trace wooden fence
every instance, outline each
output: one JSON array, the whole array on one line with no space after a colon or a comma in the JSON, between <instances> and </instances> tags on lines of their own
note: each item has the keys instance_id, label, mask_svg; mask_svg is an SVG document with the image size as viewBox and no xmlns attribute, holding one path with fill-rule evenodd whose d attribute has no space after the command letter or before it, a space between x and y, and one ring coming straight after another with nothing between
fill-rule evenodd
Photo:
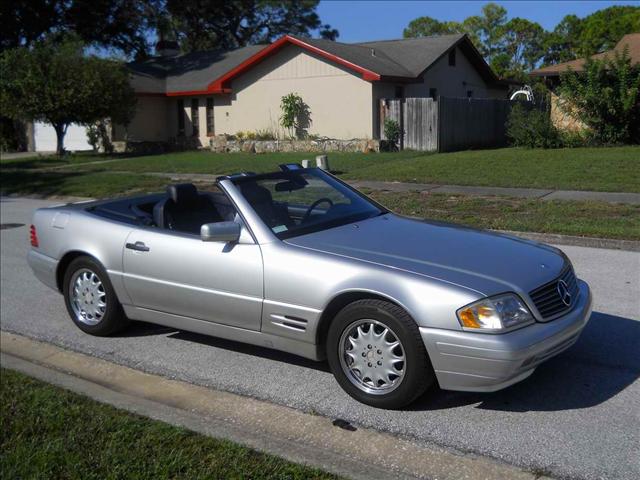
<instances>
[{"instance_id":1,"label":"wooden fence","mask_svg":"<svg viewBox=\"0 0 640 480\"><path fill-rule=\"evenodd\" d=\"M505 124L514 101L494 99L475 99L440 97L436 100L428 98L382 99L380 105L380 125L381 139L385 139L384 134L384 120L390 118L398 122L403 133L400 143L400 148L424 151L449 151L506 146L507 141Z\"/></svg>"}]
</instances>

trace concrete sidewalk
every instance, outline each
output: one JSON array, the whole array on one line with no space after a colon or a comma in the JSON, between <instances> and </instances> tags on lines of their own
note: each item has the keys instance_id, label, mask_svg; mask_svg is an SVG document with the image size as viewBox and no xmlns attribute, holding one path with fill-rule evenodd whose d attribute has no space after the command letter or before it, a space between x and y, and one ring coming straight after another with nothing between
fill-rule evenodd
<instances>
[{"instance_id":1,"label":"concrete sidewalk","mask_svg":"<svg viewBox=\"0 0 640 480\"><path fill-rule=\"evenodd\" d=\"M610 192L583 191L528 188L446 185L396 182L360 180L347 181L352 186L359 189L365 188L373 190L399 192L422 192L476 196L503 196L547 200L597 201L611 203L640 204L640 193ZM214 182L219 175L211 174L150 172L146 174L169 178L174 181Z\"/></svg>"}]
</instances>

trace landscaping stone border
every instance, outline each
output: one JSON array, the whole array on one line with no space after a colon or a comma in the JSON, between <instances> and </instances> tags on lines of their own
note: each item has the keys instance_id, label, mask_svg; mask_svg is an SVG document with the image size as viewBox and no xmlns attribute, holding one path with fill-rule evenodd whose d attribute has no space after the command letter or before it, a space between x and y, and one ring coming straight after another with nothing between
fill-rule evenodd
<instances>
[{"instance_id":1,"label":"landscaping stone border","mask_svg":"<svg viewBox=\"0 0 640 480\"><path fill-rule=\"evenodd\" d=\"M302 140L270 140L230 139L224 135L218 135L210 139L210 147L212 151L219 153L235 152L256 153L286 152L313 153L336 152L360 152L367 153L380 151L380 141L372 139L353 139L349 140L329 139L312 140L308 139Z\"/></svg>"}]
</instances>

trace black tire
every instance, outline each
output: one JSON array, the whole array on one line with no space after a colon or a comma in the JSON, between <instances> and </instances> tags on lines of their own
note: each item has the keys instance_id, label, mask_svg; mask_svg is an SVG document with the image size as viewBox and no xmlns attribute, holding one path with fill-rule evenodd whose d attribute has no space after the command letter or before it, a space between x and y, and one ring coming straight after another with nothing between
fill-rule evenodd
<instances>
[{"instance_id":1,"label":"black tire","mask_svg":"<svg viewBox=\"0 0 640 480\"><path fill-rule=\"evenodd\" d=\"M94 258L87 256L81 256L73 260L68 266L65 272L63 282L63 293L67 310L71 318L77 327L86 333L97 336L106 336L111 335L121 330L127 326L128 320L124 314L122 307L118 300L107 273L101 265ZM87 270L94 273L99 279L102 284L106 297L106 307L104 313L96 324L92 325L83 322L79 320L72 306L72 302L70 284L75 274L82 270Z\"/></svg>"},{"instance_id":2,"label":"black tire","mask_svg":"<svg viewBox=\"0 0 640 480\"><path fill-rule=\"evenodd\" d=\"M416 323L403 309L392 303L380 300L370 299L364 299L352 303L343 308L333 320L329 328L326 346L328 363L337 381L346 392L358 401L375 407L389 409L397 409L407 406L424 393L434 382L435 376ZM363 319L370 319L390 328L402 345L404 352L404 374L399 385L389 392L373 394L364 391L353 383L345 371L341 362L342 348L340 344L340 340L345 330L358 321Z\"/></svg>"}]
</instances>

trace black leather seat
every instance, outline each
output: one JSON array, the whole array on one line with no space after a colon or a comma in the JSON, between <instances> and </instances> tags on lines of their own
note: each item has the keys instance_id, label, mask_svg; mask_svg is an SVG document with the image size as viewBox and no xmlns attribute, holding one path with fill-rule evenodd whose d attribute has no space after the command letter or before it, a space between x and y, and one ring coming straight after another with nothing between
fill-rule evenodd
<instances>
[{"instance_id":1,"label":"black leather seat","mask_svg":"<svg viewBox=\"0 0 640 480\"><path fill-rule=\"evenodd\" d=\"M247 182L240 185L241 192L245 198L251 205L268 227L272 228L281 225L291 226L293 222L286 211L286 207L275 205L270 191L266 188L261 186L254 182Z\"/></svg>"},{"instance_id":2,"label":"black leather seat","mask_svg":"<svg viewBox=\"0 0 640 480\"><path fill-rule=\"evenodd\" d=\"M167 198L160 201L154 206L153 213L154 221L157 227L177 231L195 234L199 234L202 224L224 221L209 195L200 195L194 184L176 184L167 186Z\"/></svg>"}]
</instances>

